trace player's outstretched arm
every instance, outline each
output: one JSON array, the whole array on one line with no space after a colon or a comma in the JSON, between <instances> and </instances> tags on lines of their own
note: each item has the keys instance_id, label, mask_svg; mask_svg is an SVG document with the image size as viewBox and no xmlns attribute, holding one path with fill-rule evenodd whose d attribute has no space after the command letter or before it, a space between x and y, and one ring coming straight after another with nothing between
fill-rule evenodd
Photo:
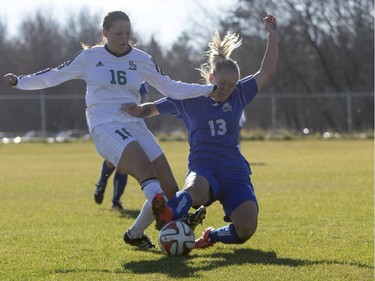
<instances>
[{"instance_id":1,"label":"player's outstretched arm","mask_svg":"<svg viewBox=\"0 0 375 281\"><path fill-rule=\"evenodd\" d=\"M153 102L147 102L149 103L140 104L130 103L126 103L122 105L122 110L135 117L140 117L145 118L153 116L159 115L159 113L156 106Z\"/></svg>"},{"instance_id":2,"label":"player's outstretched arm","mask_svg":"<svg viewBox=\"0 0 375 281\"><path fill-rule=\"evenodd\" d=\"M276 19L273 15L269 15L263 19L264 25L269 34L268 41L265 53L259 70L254 76L259 90L263 87L272 75L276 70L276 68L278 57L278 41L277 26Z\"/></svg>"}]
</instances>

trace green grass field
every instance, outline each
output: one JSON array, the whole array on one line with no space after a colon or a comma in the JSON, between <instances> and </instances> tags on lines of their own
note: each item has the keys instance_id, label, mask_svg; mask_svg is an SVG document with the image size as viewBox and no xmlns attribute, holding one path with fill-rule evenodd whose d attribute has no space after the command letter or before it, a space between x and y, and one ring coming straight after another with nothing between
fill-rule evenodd
<instances>
[{"instance_id":1,"label":"green grass field","mask_svg":"<svg viewBox=\"0 0 375 281\"><path fill-rule=\"evenodd\" d=\"M122 238L124 231L132 224L144 201L144 196L134 179L130 179L122 201L127 209L125 216L109 209L112 192L111 180L103 204L99 206L94 203L93 192L102 160L95 151L92 143L0 145L0 280L221 280L339 280L374 280L374 145L372 140L362 141L314 141L286 141L242 142L242 150L252 166L254 184L259 202L260 209L258 230L252 239L241 245L216 244L213 248L192 252L189 256L176 258L164 256L159 249L140 251L124 244ZM179 183L183 182L186 171L188 145L183 142L161 142ZM196 228L197 237L208 226L218 227L224 225L220 204L214 203L208 210L204 225ZM155 244L157 232L152 225L147 232Z\"/></svg>"}]
</instances>

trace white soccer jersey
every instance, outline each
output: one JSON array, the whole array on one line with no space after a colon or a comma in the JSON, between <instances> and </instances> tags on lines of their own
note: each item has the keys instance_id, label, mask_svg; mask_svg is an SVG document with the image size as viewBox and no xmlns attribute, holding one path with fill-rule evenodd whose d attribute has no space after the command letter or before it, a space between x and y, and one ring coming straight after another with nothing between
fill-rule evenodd
<instances>
[{"instance_id":1,"label":"white soccer jersey","mask_svg":"<svg viewBox=\"0 0 375 281\"><path fill-rule=\"evenodd\" d=\"M163 74L161 70L153 61L150 55L138 49L133 48L126 54L119 56L112 53L108 50L106 46L96 46L90 49L80 51L75 57L61 65L52 69L46 69L30 75L22 75L18 77L18 82L15 88L26 90L35 90L42 89L58 85L66 81L74 79L80 79L85 80L87 85L86 94L86 114L88 125L90 132L97 125L114 121L125 122L129 122L133 121L144 122L142 118L133 117L121 110L122 103L140 103L140 95L139 90L142 82L146 81L164 95L176 99L185 99L209 94L213 90L213 85L206 85L190 84L172 80L171 78Z\"/></svg>"}]
</instances>

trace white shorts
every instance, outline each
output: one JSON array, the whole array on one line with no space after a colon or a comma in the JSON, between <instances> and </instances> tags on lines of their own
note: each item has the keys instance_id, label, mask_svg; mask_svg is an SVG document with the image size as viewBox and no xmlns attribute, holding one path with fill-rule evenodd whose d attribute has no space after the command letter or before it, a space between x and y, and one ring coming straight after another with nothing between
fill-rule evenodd
<instances>
[{"instance_id":1,"label":"white shorts","mask_svg":"<svg viewBox=\"0 0 375 281\"><path fill-rule=\"evenodd\" d=\"M154 161L158 157L163 154L163 152L152 133L148 129L144 123L136 122L123 123L121 122L113 122L104 124L93 127L92 138L98 152L102 157L113 164L117 167L120 159L125 148L130 142L137 141L141 146L151 161Z\"/></svg>"}]
</instances>

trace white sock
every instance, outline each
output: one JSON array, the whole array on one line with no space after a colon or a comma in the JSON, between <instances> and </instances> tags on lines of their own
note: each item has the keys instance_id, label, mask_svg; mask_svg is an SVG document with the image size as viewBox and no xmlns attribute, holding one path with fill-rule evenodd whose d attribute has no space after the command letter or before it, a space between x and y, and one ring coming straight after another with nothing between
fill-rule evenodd
<instances>
[{"instance_id":1,"label":"white sock","mask_svg":"<svg viewBox=\"0 0 375 281\"><path fill-rule=\"evenodd\" d=\"M151 225L155 218L152 211L152 207L148 200L144 203L144 204L140 213L137 217L130 229L130 236L133 238L141 238L144 233L144 232L147 228L147 227Z\"/></svg>"},{"instance_id":2,"label":"white sock","mask_svg":"<svg viewBox=\"0 0 375 281\"><path fill-rule=\"evenodd\" d=\"M163 193L162 189L161 188L160 183L157 179L153 178L155 179L150 179L143 182L142 182L141 186L144 193L148 201L152 202L152 200L154 197L156 193Z\"/></svg>"}]
</instances>

